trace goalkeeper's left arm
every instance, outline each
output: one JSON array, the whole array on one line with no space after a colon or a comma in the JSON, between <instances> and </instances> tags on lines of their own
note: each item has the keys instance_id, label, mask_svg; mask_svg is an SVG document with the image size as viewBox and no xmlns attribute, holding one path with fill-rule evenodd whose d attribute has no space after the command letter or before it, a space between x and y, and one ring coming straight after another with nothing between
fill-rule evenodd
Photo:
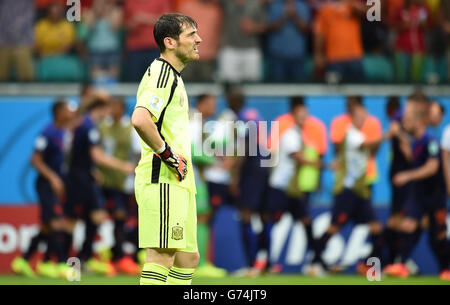
<instances>
[{"instance_id":1,"label":"goalkeeper's left arm","mask_svg":"<svg viewBox=\"0 0 450 305\"><path fill-rule=\"evenodd\" d=\"M161 137L149 111L146 109L138 106L133 112L131 120L134 127L139 135L145 143L155 151L158 155L168 166L172 168L177 176L179 181L183 180L186 176L187 172L187 162L184 157L175 153L165 141Z\"/></svg>"}]
</instances>

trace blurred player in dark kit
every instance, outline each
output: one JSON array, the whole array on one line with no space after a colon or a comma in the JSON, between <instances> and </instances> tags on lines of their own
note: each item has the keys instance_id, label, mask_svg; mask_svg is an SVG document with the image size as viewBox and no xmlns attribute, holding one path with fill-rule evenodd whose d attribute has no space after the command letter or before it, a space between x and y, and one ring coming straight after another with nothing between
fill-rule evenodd
<instances>
[{"instance_id":1,"label":"blurred player in dark kit","mask_svg":"<svg viewBox=\"0 0 450 305\"><path fill-rule=\"evenodd\" d=\"M86 107L86 113L81 114L77 119L77 125L74 131L73 143L71 153L69 171L67 179L67 201L65 207L66 216L71 219L72 231L77 218L82 219L85 223L85 239L82 248L78 254L81 261L86 263L87 268L99 273L108 274L111 270L110 266L93 258L93 242L97 232L97 228L107 217L103 198L94 176L96 164L119 170L126 174L131 174L134 170L133 164L106 155L101 147L101 136L96 124L108 114L108 100L97 97L90 102ZM67 253L68 252L71 242L65 245Z\"/></svg>"},{"instance_id":2,"label":"blurred player in dark kit","mask_svg":"<svg viewBox=\"0 0 450 305\"><path fill-rule=\"evenodd\" d=\"M245 156L239 155L236 158L236 163L233 169L231 182L233 193L236 196L237 206L239 210L241 219L241 232L246 262L249 267L255 267L246 275L256 275L260 272L268 268L270 243L270 233L272 225L271 218L265 206L267 191L267 185L269 174L269 167L261 165L264 159L267 161L269 153L266 143L267 136L264 129L259 128L259 123L262 119L257 110L252 108L248 108L240 111L238 119L242 125L241 127L237 126L239 142L238 146L245 145ZM254 234L251 224L251 218L253 214L259 215L262 221L262 229L257 238L257 249L252 248L252 244ZM256 255L262 255L259 259Z\"/></svg>"},{"instance_id":3,"label":"blurred player in dark kit","mask_svg":"<svg viewBox=\"0 0 450 305\"><path fill-rule=\"evenodd\" d=\"M190 127L191 135L192 157L194 172L195 182L197 190L196 197L197 219L197 239L200 258L198 266L195 272L196 276L201 276L219 278L225 277L227 273L226 270L216 267L209 258L208 251L211 246L210 241L210 236L211 224L213 217L213 210L210 203L210 199L207 184L204 178L204 168L214 163L215 157L204 151L205 135L203 131L204 126L208 119L214 116L216 110L217 98L210 94L202 94L197 97L197 104L190 114Z\"/></svg>"},{"instance_id":4,"label":"blurred player in dark kit","mask_svg":"<svg viewBox=\"0 0 450 305\"><path fill-rule=\"evenodd\" d=\"M440 269L440 278L444 280L450 280L449 268L450 244L446 237L446 201L447 197L439 143L428 131L430 105L425 99L420 99L407 103L402 120L403 126L410 136L402 134L399 139L410 146L404 153L411 165L411 169L398 172L393 178L393 183L399 187L411 182L411 187L405 203L405 215L400 227L402 236L399 251L401 262L386 267L385 272L390 275L401 277L408 277L410 272L405 264L418 240L416 233L424 216L428 216L429 239L431 247L437 258Z\"/></svg>"},{"instance_id":5,"label":"blurred player in dark kit","mask_svg":"<svg viewBox=\"0 0 450 305\"><path fill-rule=\"evenodd\" d=\"M398 172L406 170L410 168L410 165L403 152L405 148L404 146L396 136L391 139L391 164L389 174L392 190L391 213L384 230L385 243L389 250L389 255L386 262L382 261L382 264L393 264L398 255L399 240L400 234L400 225L403 218L406 198L410 184L410 183L404 185L400 187L396 186L393 182L393 178ZM396 128L401 128L402 112L400 102L398 97L390 97L386 106L386 112L390 120L390 125ZM412 95L408 100L415 98Z\"/></svg>"},{"instance_id":6,"label":"blurred player in dark kit","mask_svg":"<svg viewBox=\"0 0 450 305\"><path fill-rule=\"evenodd\" d=\"M67 174L67 153L69 152L71 143L71 133L68 129L74 113L70 108L67 102L61 99L56 101L53 105L52 109L53 117L53 122L46 126L41 134L36 140L31 162L33 166L38 172L38 177L36 183L36 188L41 208L41 225L40 232L32 239L29 247L23 257L16 258L12 263L12 270L19 274L23 274L27 276L36 276L28 262L32 255L38 247L39 242L45 240L47 244L47 250L45 256L44 261L37 264L36 268L39 275L51 277L65 277L68 267L65 262L67 258L65 254L62 246L66 237L65 230L65 223L63 219L63 205L66 195L64 181ZM56 255L58 265L55 265L51 260L52 253Z\"/></svg>"},{"instance_id":7,"label":"blurred player in dark kit","mask_svg":"<svg viewBox=\"0 0 450 305\"><path fill-rule=\"evenodd\" d=\"M236 190L236 185L232 183L232 175L233 169L236 165L236 158L233 153L231 156L226 154L226 151L229 146L236 149L236 144L231 142L235 140L236 131L232 123L237 121L239 113L244 106L245 100L244 96L240 88L230 85L226 90L226 99L228 107L219 114L212 128L212 132L206 140L210 142L215 153L214 160L211 164L204 166L203 175L208 187L209 199L213 212L219 208L223 204L232 204L234 199L237 195ZM211 241L214 242L214 232L212 229L211 234Z\"/></svg>"}]
</instances>

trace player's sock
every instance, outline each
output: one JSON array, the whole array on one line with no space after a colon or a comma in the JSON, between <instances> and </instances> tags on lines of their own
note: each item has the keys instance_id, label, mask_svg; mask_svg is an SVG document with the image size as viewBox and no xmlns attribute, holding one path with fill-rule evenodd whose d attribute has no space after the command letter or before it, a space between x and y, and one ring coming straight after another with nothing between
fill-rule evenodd
<instances>
[{"instance_id":1,"label":"player's sock","mask_svg":"<svg viewBox=\"0 0 450 305\"><path fill-rule=\"evenodd\" d=\"M82 248L79 254L79 256L82 261L86 261L90 258L91 258L93 250L93 244L95 236L97 232L97 225L95 225L92 221L88 220L87 222L86 220L85 239Z\"/></svg>"},{"instance_id":2,"label":"player's sock","mask_svg":"<svg viewBox=\"0 0 450 305\"><path fill-rule=\"evenodd\" d=\"M388 262L386 263L390 264L393 264L396 258L399 254L399 233L398 231L388 227L386 227L383 232L385 242L387 247L389 251Z\"/></svg>"},{"instance_id":3,"label":"player's sock","mask_svg":"<svg viewBox=\"0 0 450 305\"><path fill-rule=\"evenodd\" d=\"M44 262L48 262L51 258L51 256L54 251L54 243L51 237L52 233L53 232L51 232L47 234L45 238L47 246L47 247L46 251L44 255Z\"/></svg>"},{"instance_id":4,"label":"player's sock","mask_svg":"<svg viewBox=\"0 0 450 305\"><path fill-rule=\"evenodd\" d=\"M258 261L258 256L257 254L256 260L254 266L262 271L262 269L269 270L271 266L269 256L270 258L270 249L271 243L270 239L271 233L273 227L273 223L272 221L268 221L268 222L263 223L263 227L261 231L258 235L257 240L258 253L260 252L258 251L263 251L267 254L267 258L264 260Z\"/></svg>"},{"instance_id":5,"label":"player's sock","mask_svg":"<svg viewBox=\"0 0 450 305\"><path fill-rule=\"evenodd\" d=\"M263 224L263 228L261 232L258 236L258 249L261 250L266 250L269 254L270 248L270 235L272 230L273 224L272 222L268 222Z\"/></svg>"},{"instance_id":6,"label":"player's sock","mask_svg":"<svg viewBox=\"0 0 450 305\"><path fill-rule=\"evenodd\" d=\"M414 248L417 240L416 236L417 236L416 232L412 232L414 233L403 233L401 234L401 238L402 240L400 249L401 261L402 263L406 263L406 262L410 256L410 255Z\"/></svg>"},{"instance_id":7,"label":"player's sock","mask_svg":"<svg viewBox=\"0 0 450 305\"><path fill-rule=\"evenodd\" d=\"M143 268L140 279L140 285L166 285L166 283L167 277L169 273L169 269L161 265L154 263L145 263L143 267Z\"/></svg>"},{"instance_id":8,"label":"player's sock","mask_svg":"<svg viewBox=\"0 0 450 305\"><path fill-rule=\"evenodd\" d=\"M49 233L48 241L49 253L52 254L56 255L58 262L65 262L65 260L64 253L62 232L60 231L53 231Z\"/></svg>"},{"instance_id":9,"label":"player's sock","mask_svg":"<svg viewBox=\"0 0 450 305\"><path fill-rule=\"evenodd\" d=\"M202 223L198 223L197 228L197 235L198 249L200 256L200 258L198 266L202 266L208 261L207 256L208 244L210 233L209 227L208 224Z\"/></svg>"},{"instance_id":10,"label":"player's sock","mask_svg":"<svg viewBox=\"0 0 450 305\"><path fill-rule=\"evenodd\" d=\"M251 251L251 242L252 230L250 222L241 222L241 231L244 249L244 253L246 260L247 266L251 267L253 264L253 259Z\"/></svg>"},{"instance_id":11,"label":"player's sock","mask_svg":"<svg viewBox=\"0 0 450 305\"><path fill-rule=\"evenodd\" d=\"M117 218L114 222L114 235L115 243L112 249L114 259L119 259L123 257L124 255L123 249L123 245L125 241L125 236L124 229L125 221L123 220L117 220Z\"/></svg>"},{"instance_id":12,"label":"player's sock","mask_svg":"<svg viewBox=\"0 0 450 305\"><path fill-rule=\"evenodd\" d=\"M29 260L36 250L40 242L45 239L45 235L41 230L39 233L32 238L29 246L27 251L26 252L23 257L24 257L25 260Z\"/></svg>"},{"instance_id":13,"label":"player's sock","mask_svg":"<svg viewBox=\"0 0 450 305\"><path fill-rule=\"evenodd\" d=\"M71 234L67 232L63 232L62 234L63 238L63 254L65 258L68 258L70 253L70 250L72 243L73 238L72 234Z\"/></svg>"},{"instance_id":14,"label":"player's sock","mask_svg":"<svg viewBox=\"0 0 450 305\"><path fill-rule=\"evenodd\" d=\"M439 266L441 271L444 270L448 270L450 267L450 243L446 238L439 240L435 238L431 237L430 236L430 240L431 246L438 260Z\"/></svg>"},{"instance_id":15,"label":"player's sock","mask_svg":"<svg viewBox=\"0 0 450 305\"><path fill-rule=\"evenodd\" d=\"M375 257L383 261L382 256L382 251L384 242L382 233L374 233L370 235L372 244L372 251L369 257Z\"/></svg>"},{"instance_id":16,"label":"player's sock","mask_svg":"<svg viewBox=\"0 0 450 305\"><path fill-rule=\"evenodd\" d=\"M168 275L167 278L167 284L170 285L190 285L192 281L193 274L195 270L196 269L190 268L181 268L173 266L170 270Z\"/></svg>"},{"instance_id":17,"label":"player's sock","mask_svg":"<svg viewBox=\"0 0 450 305\"><path fill-rule=\"evenodd\" d=\"M65 263L67 259L67 256L65 255L64 246L65 237L64 234L66 234L62 231L58 231L56 232L55 241L56 239L55 253L56 255L59 263L63 262Z\"/></svg>"},{"instance_id":18,"label":"player's sock","mask_svg":"<svg viewBox=\"0 0 450 305\"><path fill-rule=\"evenodd\" d=\"M314 248L315 254L313 261L313 263L317 263L322 262L321 255L326 246L326 245L328 241L331 237L332 236L329 232L325 232L320 238L320 239L316 241Z\"/></svg>"},{"instance_id":19,"label":"player's sock","mask_svg":"<svg viewBox=\"0 0 450 305\"><path fill-rule=\"evenodd\" d=\"M312 227L311 223L307 223L309 224L304 224L307 238L307 247L313 249L314 249L314 239L312 231Z\"/></svg>"}]
</instances>

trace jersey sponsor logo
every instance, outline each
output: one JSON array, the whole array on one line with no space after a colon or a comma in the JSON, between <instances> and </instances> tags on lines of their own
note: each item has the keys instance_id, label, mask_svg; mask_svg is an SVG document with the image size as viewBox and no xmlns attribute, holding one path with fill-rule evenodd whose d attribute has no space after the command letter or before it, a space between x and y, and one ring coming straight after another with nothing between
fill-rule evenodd
<instances>
[{"instance_id":1,"label":"jersey sponsor logo","mask_svg":"<svg viewBox=\"0 0 450 305\"><path fill-rule=\"evenodd\" d=\"M175 226L173 227L172 228L172 234L171 238L175 240L179 240L183 239L183 228L179 226Z\"/></svg>"},{"instance_id":2,"label":"jersey sponsor logo","mask_svg":"<svg viewBox=\"0 0 450 305\"><path fill-rule=\"evenodd\" d=\"M156 111L160 111L164 103L163 99L153 94L150 100L150 107Z\"/></svg>"}]
</instances>

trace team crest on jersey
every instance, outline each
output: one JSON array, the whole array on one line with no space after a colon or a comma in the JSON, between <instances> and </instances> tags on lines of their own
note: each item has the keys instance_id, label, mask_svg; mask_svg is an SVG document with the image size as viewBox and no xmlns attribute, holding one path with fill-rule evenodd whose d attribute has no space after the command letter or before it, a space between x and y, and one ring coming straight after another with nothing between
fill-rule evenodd
<instances>
[{"instance_id":1,"label":"team crest on jersey","mask_svg":"<svg viewBox=\"0 0 450 305\"><path fill-rule=\"evenodd\" d=\"M179 226L175 226L173 227L172 228L172 236L171 238L175 240L179 240L183 239L183 228Z\"/></svg>"},{"instance_id":2,"label":"team crest on jersey","mask_svg":"<svg viewBox=\"0 0 450 305\"><path fill-rule=\"evenodd\" d=\"M157 111L160 111L164 103L163 99L153 94L150 100L150 107L153 109Z\"/></svg>"}]
</instances>

